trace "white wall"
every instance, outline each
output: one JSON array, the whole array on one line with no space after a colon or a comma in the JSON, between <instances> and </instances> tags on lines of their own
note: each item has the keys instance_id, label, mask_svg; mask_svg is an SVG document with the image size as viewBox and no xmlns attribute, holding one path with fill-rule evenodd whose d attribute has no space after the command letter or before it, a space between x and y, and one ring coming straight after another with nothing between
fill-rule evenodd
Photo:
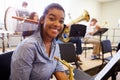
<instances>
[{"instance_id":1,"label":"white wall","mask_svg":"<svg viewBox=\"0 0 120 80\"><path fill-rule=\"evenodd\" d=\"M120 19L120 0L117 0L113 2L110 2L102 4L102 21L106 20L106 22L107 20L110 26L111 27L115 27L113 28L118 27L118 19Z\"/></svg>"},{"instance_id":2,"label":"white wall","mask_svg":"<svg viewBox=\"0 0 120 80\"><path fill-rule=\"evenodd\" d=\"M120 33L120 28L118 28L118 21L120 18L120 0L114 0L116 1L109 2L102 4L101 9L102 7L102 12L101 16L102 14L101 21L103 24L106 20L108 23L107 25L109 29L108 32L109 34L108 35L109 37L108 38L113 42L120 42L120 36L119 31ZM113 37L114 36L116 37Z\"/></svg>"},{"instance_id":3,"label":"white wall","mask_svg":"<svg viewBox=\"0 0 120 80\"><path fill-rule=\"evenodd\" d=\"M91 18L94 17L98 19L99 20L101 16L101 6L99 2L94 0L70 0L69 3L69 7L68 11L70 14L72 19L74 19L81 15L84 9L87 10Z\"/></svg>"}]
</instances>

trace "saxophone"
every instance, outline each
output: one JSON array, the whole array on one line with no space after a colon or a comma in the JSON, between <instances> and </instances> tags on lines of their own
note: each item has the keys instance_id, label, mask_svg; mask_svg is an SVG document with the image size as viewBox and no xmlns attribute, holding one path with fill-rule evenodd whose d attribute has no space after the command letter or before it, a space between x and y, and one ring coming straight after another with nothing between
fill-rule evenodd
<instances>
[{"instance_id":1,"label":"saxophone","mask_svg":"<svg viewBox=\"0 0 120 80\"><path fill-rule=\"evenodd\" d=\"M53 58L59 61L66 66L69 70L69 80L75 80L74 77L74 72L73 74L74 67L70 64L64 60L59 59L58 57L55 57Z\"/></svg>"},{"instance_id":2,"label":"saxophone","mask_svg":"<svg viewBox=\"0 0 120 80\"><path fill-rule=\"evenodd\" d=\"M83 15L81 15L77 18L76 19L71 21L68 25L72 25L84 20L86 20L88 22L90 18L89 14L88 13L85 9L84 12L81 14ZM70 39L69 35L70 31L70 27L65 27L59 39L64 42L68 42Z\"/></svg>"}]
</instances>

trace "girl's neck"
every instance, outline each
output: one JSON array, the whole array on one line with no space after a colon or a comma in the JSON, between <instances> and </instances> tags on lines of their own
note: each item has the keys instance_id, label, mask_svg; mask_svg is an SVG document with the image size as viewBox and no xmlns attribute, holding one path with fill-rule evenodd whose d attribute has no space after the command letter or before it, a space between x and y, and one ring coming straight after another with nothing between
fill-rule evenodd
<instances>
[{"instance_id":1,"label":"girl's neck","mask_svg":"<svg viewBox=\"0 0 120 80\"><path fill-rule=\"evenodd\" d=\"M52 39L48 37L43 37L44 44L45 43L51 43L52 41Z\"/></svg>"},{"instance_id":2,"label":"girl's neck","mask_svg":"<svg viewBox=\"0 0 120 80\"><path fill-rule=\"evenodd\" d=\"M51 50L52 40L47 38L44 38L43 40L45 45L46 51L46 52L48 55L49 56L50 56Z\"/></svg>"}]
</instances>

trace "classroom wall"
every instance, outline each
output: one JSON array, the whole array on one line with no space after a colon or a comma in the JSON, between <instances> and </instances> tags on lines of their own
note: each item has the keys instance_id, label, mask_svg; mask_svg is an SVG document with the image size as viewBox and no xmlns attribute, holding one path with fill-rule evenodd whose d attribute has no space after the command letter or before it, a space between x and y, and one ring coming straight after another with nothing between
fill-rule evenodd
<instances>
[{"instance_id":1,"label":"classroom wall","mask_svg":"<svg viewBox=\"0 0 120 80\"><path fill-rule=\"evenodd\" d=\"M94 17L98 19L99 20L101 16L101 5L98 1L92 0L70 0L69 5L69 12L71 16L72 19L74 19L81 15L83 11L83 10L87 10L91 18Z\"/></svg>"},{"instance_id":2,"label":"classroom wall","mask_svg":"<svg viewBox=\"0 0 120 80\"><path fill-rule=\"evenodd\" d=\"M109 39L113 42L118 42L116 43L120 42L120 36L119 31L120 33L120 28L118 22L118 21L120 18L120 8L119 10L120 5L118 4L120 4L120 0L117 0L113 1L101 4L101 11L102 9L101 15L102 15L100 20L102 21L100 22L104 23L106 20L108 24L105 26L110 29L108 31L109 35L108 33L108 39Z\"/></svg>"}]
</instances>

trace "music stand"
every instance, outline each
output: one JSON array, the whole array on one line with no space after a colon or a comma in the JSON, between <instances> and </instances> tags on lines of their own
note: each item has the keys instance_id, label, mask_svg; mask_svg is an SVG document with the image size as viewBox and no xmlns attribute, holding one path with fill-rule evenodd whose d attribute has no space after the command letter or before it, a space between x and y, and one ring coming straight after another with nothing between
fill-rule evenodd
<instances>
[{"instance_id":1,"label":"music stand","mask_svg":"<svg viewBox=\"0 0 120 80\"><path fill-rule=\"evenodd\" d=\"M100 28L98 31L93 34L93 36L98 35L100 36L100 43L101 41L102 34L104 34L107 30L108 32L108 28Z\"/></svg>"},{"instance_id":2,"label":"music stand","mask_svg":"<svg viewBox=\"0 0 120 80\"><path fill-rule=\"evenodd\" d=\"M75 24L71 25L71 27L69 37L84 37L86 32L86 26L81 24Z\"/></svg>"}]
</instances>

